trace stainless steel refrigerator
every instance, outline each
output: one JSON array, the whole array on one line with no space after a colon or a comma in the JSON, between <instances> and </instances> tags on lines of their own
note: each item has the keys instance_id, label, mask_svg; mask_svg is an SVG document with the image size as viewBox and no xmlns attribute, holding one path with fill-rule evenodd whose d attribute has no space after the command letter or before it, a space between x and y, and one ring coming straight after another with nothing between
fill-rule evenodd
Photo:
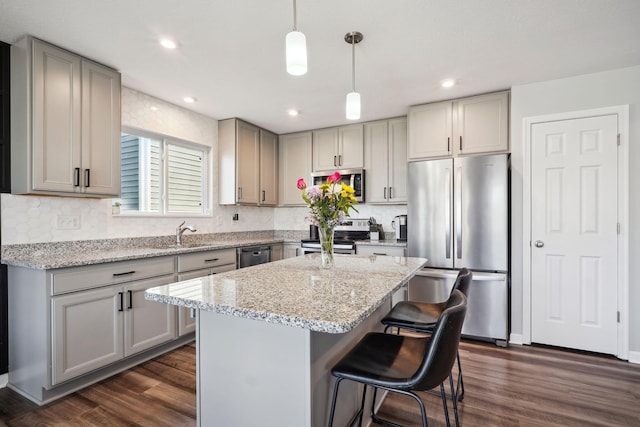
<instances>
[{"instance_id":1,"label":"stainless steel refrigerator","mask_svg":"<svg viewBox=\"0 0 640 427\"><path fill-rule=\"evenodd\" d=\"M473 271L473 281L469 289L467 314L462 331L464 335L495 341L497 345L507 346L509 330L509 154L498 154L412 162L408 165L408 184L409 188L408 209L408 255L428 258L428 263L409 284L409 299L428 302L438 302L446 300L457 274L457 269L467 267Z\"/></svg>"}]
</instances>

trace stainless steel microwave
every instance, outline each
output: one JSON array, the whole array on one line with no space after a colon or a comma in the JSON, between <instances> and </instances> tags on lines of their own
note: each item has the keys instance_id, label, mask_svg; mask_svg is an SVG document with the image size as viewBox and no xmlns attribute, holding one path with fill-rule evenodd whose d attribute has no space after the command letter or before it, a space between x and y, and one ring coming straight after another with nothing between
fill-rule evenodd
<instances>
[{"instance_id":1,"label":"stainless steel microwave","mask_svg":"<svg viewBox=\"0 0 640 427\"><path fill-rule=\"evenodd\" d=\"M341 176L341 181L350 186L354 189L354 196L359 203L364 203L365 185L364 179L365 177L364 169L350 169L348 170L337 170ZM337 171L327 171L323 172L311 173L312 185L318 185L327 182L327 178Z\"/></svg>"}]
</instances>

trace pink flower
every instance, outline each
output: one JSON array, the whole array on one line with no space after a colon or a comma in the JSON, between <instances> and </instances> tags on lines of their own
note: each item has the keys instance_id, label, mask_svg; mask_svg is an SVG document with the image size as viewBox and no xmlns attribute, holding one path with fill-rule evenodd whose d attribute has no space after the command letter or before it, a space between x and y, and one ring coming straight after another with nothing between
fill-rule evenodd
<instances>
[{"instance_id":1,"label":"pink flower","mask_svg":"<svg viewBox=\"0 0 640 427\"><path fill-rule=\"evenodd\" d=\"M336 183L340 181L341 175L338 171L335 172L327 178L327 183Z\"/></svg>"},{"instance_id":2,"label":"pink flower","mask_svg":"<svg viewBox=\"0 0 640 427\"><path fill-rule=\"evenodd\" d=\"M303 178L299 178L297 182L297 188L301 190L304 190L307 186Z\"/></svg>"}]
</instances>

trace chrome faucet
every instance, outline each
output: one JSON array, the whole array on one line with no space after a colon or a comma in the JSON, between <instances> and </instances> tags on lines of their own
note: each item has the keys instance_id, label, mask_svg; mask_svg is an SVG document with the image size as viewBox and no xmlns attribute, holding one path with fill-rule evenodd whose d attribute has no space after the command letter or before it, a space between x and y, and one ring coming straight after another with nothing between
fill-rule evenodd
<instances>
[{"instance_id":1,"label":"chrome faucet","mask_svg":"<svg viewBox=\"0 0 640 427\"><path fill-rule=\"evenodd\" d=\"M197 231L195 227L196 226L184 226L185 222L184 220L176 229L176 245L179 245L178 246L182 244L182 236L185 231L188 230L192 232L196 232Z\"/></svg>"}]
</instances>

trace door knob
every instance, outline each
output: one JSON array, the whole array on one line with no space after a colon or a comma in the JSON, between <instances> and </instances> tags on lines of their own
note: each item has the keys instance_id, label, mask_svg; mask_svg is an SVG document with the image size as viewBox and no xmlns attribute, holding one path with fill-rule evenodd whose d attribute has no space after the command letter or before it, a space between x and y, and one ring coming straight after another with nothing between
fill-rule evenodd
<instances>
[{"instance_id":1,"label":"door knob","mask_svg":"<svg viewBox=\"0 0 640 427\"><path fill-rule=\"evenodd\" d=\"M542 248L544 246L544 242L543 242L539 240L538 240L534 242L535 246L535 247L540 248Z\"/></svg>"}]
</instances>

